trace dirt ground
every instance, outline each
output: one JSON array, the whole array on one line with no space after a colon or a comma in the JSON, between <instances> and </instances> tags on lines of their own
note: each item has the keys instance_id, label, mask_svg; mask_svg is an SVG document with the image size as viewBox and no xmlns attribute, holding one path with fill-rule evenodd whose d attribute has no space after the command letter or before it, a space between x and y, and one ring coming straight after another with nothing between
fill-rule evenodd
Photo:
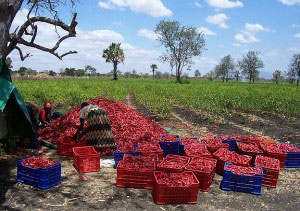
<instances>
[{"instance_id":1,"label":"dirt ground","mask_svg":"<svg viewBox=\"0 0 300 211\"><path fill-rule=\"evenodd\" d=\"M83 174L77 173L73 166L70 158L58 156L54 150L43 147L37 152L22 152L18 155L10 155L0 158L0 210L118 210L205 210L299 210L300 200L300 169L285 169L280 172L278 184L276 189L263 187L261 196L244 193L220 190L220 185L222 177L217 175L208 193L199 192L197 205L156 205L153 201L150 190L121 188L115 187L116 177L116 170L110 166L102 167L100 172ZM171 133L187 137L198 137L203 138L215 135L258 135L272 138L281 142L300 143L300 119L290 118L268 114L247 114L236 112L221 117L217 117L175 106L171 118L164 120L159 118L137 103L133 97L129 95L127 104L144 114L156 120L164 127L173 127ZM62 184L56 186L47 190L41 190L31 186L16 182L16 160L35 154L62 162ZM112 157L102 157L101 164L112 159Z\"/></svg>"}]
</instances>

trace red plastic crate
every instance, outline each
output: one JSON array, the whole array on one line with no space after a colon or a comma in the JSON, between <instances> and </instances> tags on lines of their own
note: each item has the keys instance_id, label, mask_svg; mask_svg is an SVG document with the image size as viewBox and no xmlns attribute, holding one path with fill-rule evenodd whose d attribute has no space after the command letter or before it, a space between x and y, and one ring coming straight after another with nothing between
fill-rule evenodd
<instances>
[{"instance_id":1,"label":"red plastic crate","mask_svg":"<svg viewBox=\"0 0 300 211\"><path fill-rule=\"evenodd\" d=\"M263 169L263 178L262 185L265 186L269 187L276 188L279 175L280 169L280 162L278 159L266 157L264 156L257 156L255 162L255 166L262 167ZM266 160L264 159L272 160L273 163L277 165L272 168L262 165L259 165L259 160Z\"/></svg>"},{"instance_id":2,"label":"red plastic crate","mask_svg":"<svg viewBox=\"0 0 300 211\"><path fill-rule=\"evenodd\" d=\"M226 162L230 162L234 164L235 165L243 166L248 167L250 166L250 163L252 159L252 157L247 155L240 155L235 152L232 152L227 149L220 148L217 152L216 151L213 155L216 160L217 160L216 173L220 174L222 175L224 171L224 165ZM235 156L240 157L244 157L246 159L245 163L240 163L234 160L230 160L230 159L225 160L222 158L218 156L218 153L222 151L224 151L229 154L235 154Z\"/></svg>"},{"instance_id":3,"label":"red plastic crate","mask_svg":"<svg viewBox=\"0 0 300 211\"><path fill-rule=\"evenodd\" d=\"M215 139L202 140L202 143L207 146L207 148L210 153L214 153L215 152L221 148L226 148L226 150L229 146L230 145L226 143L222 143L222 140L217 138L213 138ZM219 144L219 146L214 146L214 142L218 142Z\"/></svg>"},{"instance_id":4,"label":"red plastic crate","mask_svg":"<svg viewBox=\"0 0 300 211\"><path fill-rule=\"evenodd\" d=\"M154 166L153 167L153 169L142 170L138 169L129 169L125 168L124 163L125 165L126 160L123 160L119 162L117 170L117 178L116 185L117 187L128 188L148 189L152 189L153 187L153 173L155 170L155 162L153 161L146 161L145 159L146 165Z\"/></svg>"},{"instance_id":5,"label":"red plastic crate","mask_svg":"<svg viewBox=\"0 0 300 211\"><path fill-rule=\"evenodd\" d=\"M203 144L198 144L196 145L186 145L184 146L185 156L193 158L191 157L200 157L213 158L212 154L208 151L207 146Z\"/></svg>"},{"instance_id":6,"label":"red plastic crate","mask_svg":"<svg viewBox=\"0 0 300 211\"><path fill-rule=\"evenodd\" d=\"M208 192L215 176L215 172L217 161L218 160L200 157L193 157L191 161L185 169L185 170L193 172L197 178L199 182L199 190L203 191L204 192ZM207 165L211 168L207 168L207 170L201 169L195 169L195 163L199 162L204 162L204 165Z\"/></svg>"},{"instance_id":7,"label":"red plastic crate","mask_svg":"<svg viewBox=\"0 0 300 211\"><path fill-rule=\"evenodd\" d=\"M283 169L285 165L287 154L280 149L277 145L273 144L268 144L262 143L261 142L260 147L263 151L263 156L265 156L277 159L280 161L280 169ZM267 151L267 146L269 147L273 147L280 151L282 152L274 153L276 152L272 152L268 150Z\"/></svg>"},{"instance_id":8,"label":"red plastic crate","mask_svg":"<svg viewBox=\"0 0 300 211\"><path fill-rule=\"evenodd\" d=\"M254 143L246 142L247 143L243 142L238 142L237 145L236 151L238 154L251 156L252 158L252 163L250 164L254 165L255 160L256 156L264 154L263 153L262 149L261 151L258 144ZM240 144L250 144L254 145L259 152L255 152L245 151L240 147Z\"/></svg>"},{"instance_id":9,"label":"red plastic crate","mask_svg":"<svg viewBox=\"0 0 300 211\"><path fill-rule=\"evenodd\" d=\"M170 185L160 183L157 176L163 172L155 171L154 174L154 184L152 193L153 199L156 204L182 204L180 203L196 204L198 199L198 196L199 182L197 178L194 174L193 172L187 171L183 173L172 173L172 175L177 175L181 177L185 177L183 176L187 174L191 176L192 176L193 179L192 184L186 187L184 186L168 186Z\"/></svg>"},{"instance_id":10,"label":"red plastic crate","mask_svg":"<svg viewBox=\"0 0 300 211\"><path fill-rule=\"evenodd\" d=\"M138 146L138 150L139 154L144 155L142 156L146 156L157 155L158 156L158 160L161 161L163 160L163 151L160 146L159 144L152 144L151 147L156 149L154 150L153 150L147 146L149 145L147 144L139 144Z\"/></svg>"},{"instance_id":11,"label":"red plastic crate","mask_svg":"<svg viewBox=\"0 0 300 211\"><path fill-rule=\"evenodd\" d=\"M74 147L73 150L74 166L77 170L77 171L81 173L94 172L100 171L100 153L99 153L91 146L87 146L83 147Z\"/></svg>"},{"instance_id":12,"label":"red plastic crate","mask_svg":"<svg viewBox=\"0 0 300 211\"><path fill-rule=\"evenodd\" d=\"M80 145L77 144L73 141L72 141L71 137L67 136L65 137L63 137L63 139L57 142L57 152L59 155L68 156L73 156L73 150L71 150L75 147L79 147Z\"/></svg>"},{"instance_id":13,"label":"red plastic crate","mask_svg":"<svg viewBox=\"0 0 300 211\"><path fill-rule=\"evenodd\" d=\"M187 166L190 160L190 157L175 155L170 154L166 156L166 157L162 162L157 165L157 170L160 171L172 173L176 173L183 172L185 167ZM181 165L179 165L179 163L180 161Z\"/></svg>"}]
</instances>

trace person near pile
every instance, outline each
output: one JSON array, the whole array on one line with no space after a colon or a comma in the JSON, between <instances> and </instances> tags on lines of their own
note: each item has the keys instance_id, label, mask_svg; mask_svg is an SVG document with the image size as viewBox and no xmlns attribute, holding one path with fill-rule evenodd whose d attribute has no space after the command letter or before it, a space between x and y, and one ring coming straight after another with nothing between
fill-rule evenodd
<instances>
[{"instance_id":1,"label":"person near pile","mask_svg":"<svg viewBox=\"0 0 300 211\"><path fill-rule=\"evenodd\" d=\"M77 130L75 134L72 138L72 140L76 141L80 132L83 130L84 126L84 121L87 120L86 137L86 145L90 146L94 146L96 150L101 152L101 151L106 149L107 148L115 148L115 141L114 136L112 132L111 126L105 110L97 105L89 104L87 102L83 102L81 105L80 116L80 125Z\"/></svg>"},{"instance_id":2,"label":"person near pile","mask_svg":"<svg viewBox=\"0 0 300 211\"><path fill-rule=\"evenodd\" d=\"M51 114L52 107L52 103L48 101L44 103L44 107L40 110L39 120L42 127L49 126L51 121L52 121L52 112Z\"/></svg>"}]
</instances>

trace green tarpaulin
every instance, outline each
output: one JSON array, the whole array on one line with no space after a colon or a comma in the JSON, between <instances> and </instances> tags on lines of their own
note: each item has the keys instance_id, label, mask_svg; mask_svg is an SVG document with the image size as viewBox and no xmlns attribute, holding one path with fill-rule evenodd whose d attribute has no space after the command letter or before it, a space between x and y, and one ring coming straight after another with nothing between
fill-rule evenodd
<instances>
[{"instance_id":1,"label":"green tarpaulin","mask_svg":"<svg viewBox=\"0 0 300 211\"><path fill-rule=\"evenodd\" d=\"M7 123L4 116L5 112L5 109L10 111L11 115L11 121L12 125L11 126L12 130L10 135L26 137L30 137L35 135L35 131L32 126L32 124L23 99L21 95L16 88L11 79L10 71L5 62L3 58L0 57L0 138L7 133Z\"/></svg>"}]
</instances>

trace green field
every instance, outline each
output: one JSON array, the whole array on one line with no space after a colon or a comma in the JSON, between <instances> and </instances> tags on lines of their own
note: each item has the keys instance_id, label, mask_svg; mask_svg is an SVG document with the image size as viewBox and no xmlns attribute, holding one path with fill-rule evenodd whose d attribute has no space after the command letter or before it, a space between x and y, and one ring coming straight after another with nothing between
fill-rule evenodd
<instances>
[{"instance_id":1,"label":"green field","mask_svg":"<svg viewBox=\"0 0 300 211\"><path fill-rule=\"evenodd\" d=\"M41 106L45 100L51 100L56 106L60 106L64 109L75 106L88 99L100 96L119 101L126 102L126 96L130 93L136 97L137 101L144 105L152 111L161 116L165 117L169 115L174 105L180 105L190 109L203 111L211 113L225 113L233 110L244 112L254 112L265 111L293 116L300 116L300 88L294 85L278 84L270 84L227 83L198 80L191 80L189 84L176 84L172 81L166 80L138 79L121 79L117 82L110 79L95 78L91 79L72 79L50 80L19 80L14 82L22 94L26 101L32 101Z\"/></svg>"}]
</instances>

